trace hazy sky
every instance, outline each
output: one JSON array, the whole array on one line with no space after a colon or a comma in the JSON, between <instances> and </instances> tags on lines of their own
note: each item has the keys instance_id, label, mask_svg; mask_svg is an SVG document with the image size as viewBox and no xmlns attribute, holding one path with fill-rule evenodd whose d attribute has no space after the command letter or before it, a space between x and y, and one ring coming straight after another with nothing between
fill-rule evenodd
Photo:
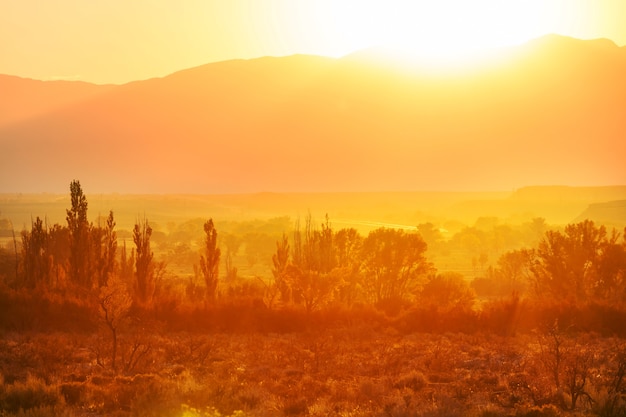
<instances>
[{"instance_id":1,"label":"hazy sky","mask_svg":"<svg viewBox=\"0 0 626 417\"><path fill-rule=\"evenodd\" d=\"M546 33L557 33L585 39L604 37L612 39L620 46L626 44L626 0L410 0L345 0L76 0L1 0L0 5L0 73L39 79L77 79L100 83L119 83L169 74L177 70L221 60L269 55L279 56L300 53L340 56L357 49L380 44L403 48L424 56L451 56L480 49L518 43Z\"/></svg>"}]
</instances>

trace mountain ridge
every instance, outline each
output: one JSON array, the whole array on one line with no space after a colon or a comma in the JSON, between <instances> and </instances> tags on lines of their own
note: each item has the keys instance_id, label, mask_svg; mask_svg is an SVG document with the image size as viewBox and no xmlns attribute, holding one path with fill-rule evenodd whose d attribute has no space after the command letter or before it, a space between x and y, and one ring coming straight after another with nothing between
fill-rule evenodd
<instances>
[{"instance_id":1,"label":"mountain ridge","mask_svg":"<svg viewBox=\"0 0 626 417\"><path fill-rule=\"evenodd\" d=\"M626 152L624 143L626 100L626 48L589 46L589 41L555 38L544 39L542 48L534 48L532 42L516 48L515 59L505 58L489 72L431 77L402 68L307 55L223 61L178 71L163 77L104 87L58 107L33 106L39 113L0 125L0 141L7 151L0 173L0 191L51 191L64 189L69 180L78 178L104 192L196 192L203 193L276 191L380 191L478 189L506 190L529 184L613 185L626 183L626 177L619 156ZM10 107L11 97L3 97L0 106Z\"/></svg>"}]
</instances>

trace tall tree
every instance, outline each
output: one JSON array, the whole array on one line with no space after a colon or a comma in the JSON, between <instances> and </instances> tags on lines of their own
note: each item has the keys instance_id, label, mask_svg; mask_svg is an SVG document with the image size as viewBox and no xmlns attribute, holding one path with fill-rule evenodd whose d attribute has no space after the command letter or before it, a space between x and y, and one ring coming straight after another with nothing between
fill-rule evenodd
<instances>
[{"instance_id":1,"label":"tall tree","mask_svg":"<svg viewBox=\"0 0 626 417\"><path fill-rule=\"evenodd\" d=\"M201 255L200 262L200 266L206 285L206 301L214 301L217 296L217 291L219 276L219 265L221 252L217 244L217 233L212 219L210 219L204 224L205 238L205 242L204 255Z\"/></svg>"},{"instance_id":2,"label":"tall tree","mask_svg":"<svg viewBox=\"0 0 626 417\"><path fill-rule=\"evenodd\" d=\"M237 254L242 242L240 237L236 235L232 234L227 234L222 236L221 240L226 249L226 257L225 261L226 275L226 282L233 283L237 278L237 268L233 264L233 259Z\"/></svg>"},{"instance_id":3,"label":"tall tree","mask_svg":"<svg viewBox=\"0 0 626 417\"><path fill-rule=\"evenodd\" d=\"M89 269L90 252L89 243L90 226L87 219L88 202L83 192L79 181L73 180L70 185L71 208L66 211L67 215L66 217L70 236L70 257L69 259L70 267L69 271L72 282L84 287L90 287L92 284L92 278Z\"/></svg>"},{"instance_id":4,"label":"tall tree","mask_svg":"<svg viewBox=\"0 0 626 417\"><path fill-rule=\"evenodd\" d=\"M288 282L287 273L287 268L289 264L290 256L290 249L287 235L283 234L282 240L276 242L276 252L272 257L272 261L273 265L272 272L274 280L273 284L269 287L270 297L270 308L277 292L280 293L281 299L282 302L287 303L291 301L291 290Z\"/></svg>"},{"instance_id":5,"label":"tall tree","mask_svg":"<svg viewBox=\"0 0 626 417\"><path fill-rule=\"evenodd\" d=\"M95 239L95 246L97 246L99 255L96 260L98 272L98 283L99 287L106 286L110 277L115 271L116 266L117 238L117 234L115 230L116 222L115 223L113 212L110 211L106 221L106 226L102 228L99 227L98 239Z\"/></svg>"},{"instance_id":6,"label":"tall tree","mask_svg":"<svg viewBox=\"0 0 626 417\"><path fill-rule=\"evenodd\" d=\"M153 263L153 253L150 248L150 240L152 233L152 229L149 225L148 221L145 219L135 224L133 231L133 239L136 247L135 274L135 291L138 301L144 304L149 304L154 294L155 288L154 270Z\"/></svg>"},{"instance_id":7,"label":"tall tree","mask_svg":"<svg viewBox=\"0 0 626 417\"><path fill-rule=\"evenodd\" d=\"M119 271L119 275L121 280L126 283L130 286L133 280L134 273L133 271L135 263L135 251L132 247L130 255L128 255L126 246L126 242L124 239L120 254Z\"/></svg>"}]
</instances>

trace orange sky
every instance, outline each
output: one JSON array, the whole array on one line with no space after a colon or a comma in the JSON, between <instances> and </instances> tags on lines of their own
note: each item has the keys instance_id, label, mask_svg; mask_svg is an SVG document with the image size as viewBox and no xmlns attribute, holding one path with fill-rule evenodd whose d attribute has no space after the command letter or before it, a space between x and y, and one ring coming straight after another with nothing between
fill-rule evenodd
<instances>
[{"instance_id":1,"label":"orange sky","mask_svg":"<svg viewBox=\"0 0 626 417\"><path fill-rule=\"evenodd\" d=\"M626 43L626 0L442 0L434 1L310 0L187 0L183 1L143 0L86 1L82 0L3 0L0 4L0 73L39 79L77 79L99 83L119 83L165 75L181 69L221 60L269 55L279 56L300 53L340 56L361 48L381 44L410 51L420 57L446 59L488 48L517 43L547 33L556 33L586 39L607 37L622 45Z\"/></svg>"}]
</instances>

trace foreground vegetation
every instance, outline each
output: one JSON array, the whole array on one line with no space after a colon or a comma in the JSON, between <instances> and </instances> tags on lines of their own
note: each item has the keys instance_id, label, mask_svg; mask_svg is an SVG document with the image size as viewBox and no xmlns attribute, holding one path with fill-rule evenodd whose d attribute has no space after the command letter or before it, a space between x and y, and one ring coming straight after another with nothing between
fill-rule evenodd
<instances>
[{"instance_id":1,"label":"foreground vegetation","mask_svg":"<svg viewBox=\"0 0 626 417\"><path fill-rule=\"evenodd\" d=\"M156 260L151 245L156 235L147 219L139 219L127 236L135 244L131 249L118 237L113 212L93 224L87 218L87 201L77 180L70 185L71 207L67 211L67 226L49 225L39 217L0 253L0 416L29 415L144 415L191 416L246 415L429 416L458 415L485 416L626 415L626 236L586 221L551 230L540 218L526 226L527 233L493 224L490 233L485 226L464 229L447 240L433 224L421 224L414 230L379 228L364 236L354 229L334 229L328 216L318 227L310 216L261 245L268 260L267 276L241 277L234 261L240 244L235 235L220 236L212 218L201 222L202 239L196 250L172 247L169 260L192 265L194 273L184 280L172 273L166 261ZM455 271L438 270L432 259L444 257L457 250L456 257L472 255L474 279ZM497 261L489 261L486 242L499 253Z\"/></svg>"},{"instance_id":2,"label":"foreground vegetation","mask_svg":"<svg viewBox=\"0 0 626 417\"><path fill-rule=\"evenodd\" d=\"M169 416L224 415L275 416L290 415L343 416L430 416L453 415L491 416L550 416L575 414L621 416L626 410L625 391L626 353L622 339L564 332L553 327L534 334L503 337L489 334L439 333L402 333L381 321L373 324L284 333L242 333L148 332L129 335L128 348L123 355L123 372L114 372L100 361L104 344L101 334L35 333L8 333L0 340L3 377L0 399L3 415L165 415ZM133 360L133 348L140 346L142 354Z\"/></svg>"}]
</instances>

